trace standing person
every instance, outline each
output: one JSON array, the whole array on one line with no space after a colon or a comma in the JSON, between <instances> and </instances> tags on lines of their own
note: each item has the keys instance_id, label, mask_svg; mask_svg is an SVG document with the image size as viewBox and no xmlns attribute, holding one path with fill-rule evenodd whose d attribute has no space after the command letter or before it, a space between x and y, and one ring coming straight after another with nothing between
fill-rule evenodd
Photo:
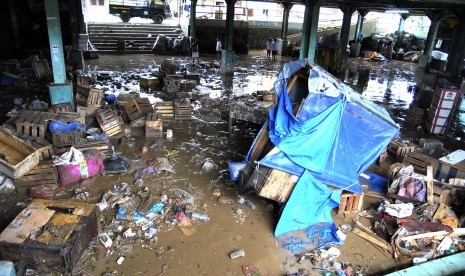
<instances>
[{"instance_id":1,"label":"standing person","mask_svg":"<svg viewBox=\"0 0 465 276\"><path fill-rule=\"evenodd\" d=\"M270 37L266 43L266 49L268 59L270 56L271 58L272 44L272 40Z\"/></svg>"},{"instance_id":2,"label":"standing person","mask_svg":"<svg viewBox=\"0 0 465 276\"><path fill-rule=\"evenodd\" d=\"M272 43L271 46L272 50L271 48L272 52L272 59L274 60L276 58L278 47L277 39L275 38Z\"/></svg>"},{"instance_id":3,"label":"standing person","mask_svg":"<svg viewBox=\"0 0 465 276\"><path fill-rule=\"evenodd\" d=\"M216 46L217 60L220 60L221 59L222 45L220 38L221 37L217 37Z\"/></svg>"},{"instance_id":4,"label":"standing person","mask_svg":"<svg viewBox=\"0 0 465 276\"><path fill-rule=\"evenodd\" d=\"M197 39L194 38L190 48L192 55L192 60L194 66L195 62L195 61L199 62L199 48Z\"/></svg>"}]
</instances>

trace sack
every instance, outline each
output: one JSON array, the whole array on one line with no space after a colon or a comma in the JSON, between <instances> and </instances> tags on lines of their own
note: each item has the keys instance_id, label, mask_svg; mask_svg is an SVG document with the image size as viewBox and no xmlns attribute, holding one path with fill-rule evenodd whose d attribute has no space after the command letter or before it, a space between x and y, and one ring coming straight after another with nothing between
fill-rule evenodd
<instances>
[{"instance_id":1,"label":"sack","mask_svg":"<svg viewBox=\"0 0 465 276\"><path fill-rule=\"evenodd\" d=\"M58 171L60 182L62 187L65 187L71 184L78 182L82 179L93 177L100 173L103 173L104 169L103 161L101 157L101 154L93 150L90 154L85 155L85 160L76 165L66 165L58 166Z\"/></svg>"}]
</instances>

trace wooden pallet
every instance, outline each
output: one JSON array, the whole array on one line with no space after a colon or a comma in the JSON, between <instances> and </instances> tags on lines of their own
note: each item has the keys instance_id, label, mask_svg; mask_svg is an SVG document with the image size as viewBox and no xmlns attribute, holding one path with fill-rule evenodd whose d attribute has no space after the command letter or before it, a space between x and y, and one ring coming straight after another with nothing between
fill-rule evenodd
<instances>
[{"instance_id":1,"label":"wooden pallet","mask_svg":"<svg viewBox=\"0 0 465 276\"><path fill-rule=\"evenodd\" d=\"M108 109L106 110L99 110L96 116L97 121L101 129L110 137L122 132L122 127L121 122L118 116L115 115L112 110Z\"/></svg>"},{"instance_id":2,"label":"wooden pallet","mask_svg":"<svg viewBox=\"0 0 465 276\"><path fill-rule=\"evenodd\" d=\"M353 194L349 193L344 193L346 194L341 194L341 198L339 207L338 214L357 213L361 210L363 203L363 201L364 195Z\"/></svg>"},{"instance_id":3,"label":"wooden pallet","mask_svg":"<svg viewBox=\"0 0 465 276\"><path fill-rule=\"evenodd\" d=\"M427 171L427 166L432 166L433 168L433 174L434 176L437 169L438 164L438 160L429 156L419 153L413 152L406 155L405 156L403 162L405 163L413 166L415 171L422 174L426 175Z\"/></svg>"},{"instance_id":4,"label":"wooden pallet","mask_svg":"<svg viewBox=\"0 0 465 276\"><path fill-rule=\"evenodd\" d=\"M413 152L415 152L416 149L415 146L410 146L405 144L401 141L397 140L392 140L394 141L391 141L387 149L389 153L393 154L396 158L401 159L407 154Z\"/></svg>"},{"instance_id":5,"label":"wooden pallet","mask_svg":"<svg viewBox=\"0 0 465 276\"><path fill-rule=\"evenodd\" d=\"M45 133L46 133L49 121L47 113L43 112L33 111L23 111L20 116L15 122L16 126L16 132L19 134L23 134L34 137L45 139Z\"/></svg>"},{"instance_id":6,"label":"wooden pallet","mask_svg":"<svg viewBox=\"0 0 465 276\"><path fill-rule=\"evenodd\" d=\"M162 137L163 135L163 124L162 117L160 114L154 113L149 113L147 114L145 130L146 132L146 137Z\"/></svg>"},{"instance_id":7,"label":"wooden pallet","mask_svg":"<svg viewBox=\"0 0 465 276\"><path fill-rule=\"evenodd\" d=\"M173 101L166 101L162 102L156 102L154 106L154 113L156 113L162 116L161 119L164 120L170 120L174 119L175 114L174 110L174 106Z\"/></svg>"},{"instance_id":8,"label":"wooden pallet","mask_svg":"<svg viewBox=\"0 0 465 276\"><path fill-rule=\"evenodd\" d=\"M84 116L80 116L78 113L74 112L62 112L60 113L44 113L46 114L46 118L50 121L51 120L60 121L69 123L74 122L79 122L84 124L85 122L85 118Z\"/></svg>"},{"instance_id":9,"label":"wooden pallet","mask_svg":"<svg viewBox=\"0 0 465 276\"><path fill-rule=\"evenodd\" d=\"M128 102L124 107L126 113L130 121L135 120L140 118L144 116L148 113L154 111L153 107L148 98L140 98L136 99L133 99Z\"/></svg>"},{"instance_id":10,"label":"wooden pallet","mask_svg":"<svg viewBox=\"0 0 465 276\"><path fill-rule=\"evenodd\" d=\"M299 177L280 171L281 170L272 169L264 180L264 182L259 192L259 196L273 200L279 202L286 202L291 194Z\"/></svg>"},{"instance_id":11,"label":"wooden pallet","mask_svg":"<svg viewBox=\"0 0 465 276\"><path fill-rule=\"evenodd\" d=\"M77 144L80 140L82 135L81 131L77 130L76 130L64 133L52 133L52 142L55 147L60 147L69 146Z\"/></svg>"},{"instance_id":12,"label":"wooden pallet","mask_svg":"<svg viewBox=\"0 0 465 276\"><path fill-rule=\"evenodd\" d=\"M73 145L73 147L81 151L90 150L95 150L104 154L105 155L109 155L108 145L108 141L89 140L85 139L83 140L81 139L78 144ZM69 151L70 147L62 147L64 148L60 148L56 149L57 154L62 154Z\"/></svg>"},{"instance_id":13,"label":"wooden pallet","mask_svg":"<svg viewBox=\"0 0 465 276\"><path fill-rule=\"evenodd\" d=\"M16 188L27 187L46 184L59 186L57 167L53 166L53 162L50 160L48 161L42 161L34 168L26 174L20 178L13 181L16 187Z\"/></svg>"},{"instance_id":14,"label":"wooden pallet","mask_svg":"<svg viewBox=\"0 0 465 276\"><path fill-rule=\"evenodd\" d=\"M182 102L174 101L175 118L176 120L180 120L191 119L192 108L190 104L190 102Z\"/></svg>"}]
</instances>

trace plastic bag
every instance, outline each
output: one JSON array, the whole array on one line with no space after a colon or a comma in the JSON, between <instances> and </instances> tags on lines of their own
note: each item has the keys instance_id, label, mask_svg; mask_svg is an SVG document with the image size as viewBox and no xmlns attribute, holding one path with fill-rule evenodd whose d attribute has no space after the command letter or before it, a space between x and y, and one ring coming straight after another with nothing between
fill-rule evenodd
<instances>
[{"instance_id":1,"label":"plastic bag","mask_svg":"<svg viewBox=\"0 0 465 276\"><path fill-rule=\"evenodd\" d=\"M85 156L85 160L76 165L66 165L58 166L58 171L60 182L62 187L78 182L83 179L95 176L100 173L103 173L104 169L104 165L101 156L101 154L93 150L90 155Z\"/></svg>"},{"instance_id":2,"label":"plastic bag","mask_svg":"<svg viewBox=\"0 0 465 276\"><path fill-rule=\"evenodd\" d=\"M85 124L79 123L81 122L76 122L68 123L60 121L51 121L49 124L49 128L52 133L65 133L70 132L76 130L84 131L86 127Z\"/></svg>"}]
</instances>

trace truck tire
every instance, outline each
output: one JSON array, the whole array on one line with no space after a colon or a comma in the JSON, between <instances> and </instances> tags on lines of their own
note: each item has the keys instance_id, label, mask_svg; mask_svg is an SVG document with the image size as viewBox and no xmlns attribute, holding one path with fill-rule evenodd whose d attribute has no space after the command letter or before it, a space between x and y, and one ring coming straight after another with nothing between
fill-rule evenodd
<instances>
[{"instance_id":1,"label":"truck tire","mask_svg":"<svg viewBox=\"0 0 465 276\"><path fill-rule=\"evenodd\" d=\"M122 21L126 23L129 22L129 21L131 18L129 14L123 13L124 14L120 14L120 18Z\"/></svg>"},{"instance_id":2,"label":"truck tire","mask_svg":"<svg viewBox=\"0 0 465 276\"><path fill-rule=\"evenodd\" d=\"M153 20L155 24L161 24L163 22L164 18L162 14L156 14L155 16L154 14Z\"/></svg>"}]
</instances>

